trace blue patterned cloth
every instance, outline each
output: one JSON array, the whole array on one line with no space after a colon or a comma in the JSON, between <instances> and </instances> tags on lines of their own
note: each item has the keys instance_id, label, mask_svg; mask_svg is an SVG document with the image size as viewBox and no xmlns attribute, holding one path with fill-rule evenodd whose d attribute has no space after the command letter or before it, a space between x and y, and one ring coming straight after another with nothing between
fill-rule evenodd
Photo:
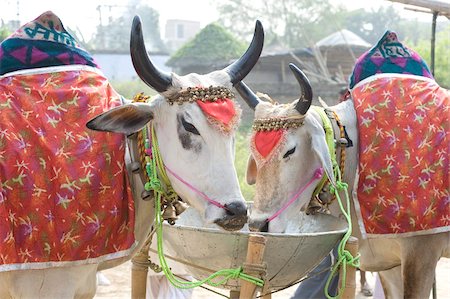
<instances>
[{"instance_id":1,"label":"blue patterned cloth","mask_svg":"<svg viewBox=\"0 0 450 299\"><path fill-rule=\"evenodd\" d=\"M387 31L375 46L360 56L357 61L353 70L350 80L350 90L359 82L373 75L380 73L391 73L410 74L427 77L433 79L434 79L426 63L416 52L409 48L399 41L395 32Z\"/></svg>"},{"instance_id":2,"label":"blue patterned cloth","mask_svg":"<svg viewBox=\"0 0 450 299\"><path fill-rule=\"evenodd\" d=\"M94 67L98 67L91 55L78 45L74 38L66 31L58 17L50 12L46 12L34 20L26 24L0 44L0 75L19 70L36 68L54 66L80 64Z\"/></svg>"}]
</instances>

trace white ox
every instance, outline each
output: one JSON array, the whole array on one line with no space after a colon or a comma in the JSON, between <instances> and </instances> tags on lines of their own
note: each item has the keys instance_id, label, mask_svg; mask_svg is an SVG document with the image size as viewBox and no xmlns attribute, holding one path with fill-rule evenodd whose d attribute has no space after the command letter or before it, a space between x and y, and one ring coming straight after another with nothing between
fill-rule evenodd
<instances>
[{"instance_id":1,"label":"white ox","mask_svg":"<svg viewBox=\"0 0 450 299\"><path fill-rule=\"evenodd\" d=\"M215 223L227 230L239 230L247 221L247 207L240 190L234 165L234 133L224 134L208 124L206 118L197 104L191 103L169 105L166 98L190 87L205 86L218 86L230 89L247 75L256 63L262 50L264 35L261 23L257 21L253 39L248 49L241 58L225 68L205 75L191 74L184 76L163 73L154 66L148 58L143 39L140 19L136 16L133 21L131 39L131 54L134 66L141 79L160 93L151 103L129 103L106 112L88 123L90 129L123 133L129 135L143 128L149 121L153 122L159 142L162 158L165 164L170 166L172 171L188 182L194 184L197 189L226 207L227 210L212 205L172 176L168 174L175 190L181 198L203 214L206 221ZM135 164L127 157L127 168L132 186L135 205L135 237L138 243L132 255L98 264L88 264L70 267L61 267L38 270L19 270L0 273L0 298L92 298L96 291L96 271L112 267L129 260L142 246L150 230L154 217L154 202L141 200L144 189L140 174L135 168ZM135 138L129 138L131 160L139 161Z\"/></svg>"},{"instance_id":2,"label":"white ox","mask_svg":"<svg viewBox=\"0 0 450 299\"><path fill-rule=\"evenodd\" d=\"M276 218L269 222L265 220L280 209L299 186L305 186L312 177L315 169L323 167L327 174L332 174L330 154L327 147L322 119L314 109L309 109L312 101L312 89L307 78L295 65L291 64L290 67L302 88L302 94L299 100L286 105L277 105L262 101L242 82L235 86L241 95L255 111L255 119L298 117L303 118L303 125L287 130L286 139L274 158L259 168L251 155L247 170L247 183L252 184L256 183L256 192L249 220L250 229L256 231L281 232L285 230L291 215L301 212L309 203L318 181L310 185L292 205ZM351 211L353 234L360 239L359 246L361 257L361 270L379 272L387 298L428 298L433 281L435 268L440 257L450 257L450 232L409 237L366 239L362 239L354 207L351 200ZM345 170L343 181L348 183L350 195L352 194L358 161L357 150L358 146L356 113L352 101L349 100L328 108L337 114L353 143L353 147L346 148ZM330 207L333 214L339 215L337 204Z\"/></svg>"}]
</instances>

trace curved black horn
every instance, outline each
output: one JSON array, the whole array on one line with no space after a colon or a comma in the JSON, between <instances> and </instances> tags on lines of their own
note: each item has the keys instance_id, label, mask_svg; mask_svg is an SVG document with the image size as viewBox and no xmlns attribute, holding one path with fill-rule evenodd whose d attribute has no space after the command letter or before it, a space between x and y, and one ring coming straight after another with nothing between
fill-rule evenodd
<instances>
[{"instance_id":1,"label":"curved black horn","mask_svg":"<svg viewBox=\"0 0 450 299\"><path fill-rule=\"evenodd\" d=\"M295 108L300 114L305 115L311 105L313 96L312 89L312 88L309 81L307 77L295 64L291 63L290 62L289 66L296 78L296 79L301 87L302 92L298 101Z\"/></svg>"},{"instance_id":2,"label":"curved black horn","mask_svg":"<svg viewBox=\"0 0 450 299\"><path fill-rule=\"evenodd\" d=\"M249 47L242 57L240 58L224 69L230 76L232 85L234 85L238 82L245 78L245 77L251 70L254 66L258 60L263 48L264 40L264 33L263 28L261 23L258 19L256 22L255 30L252 41Z\"/></svg>"},{"instance_id":3,"label":"curved black horn","mask_svg":"<svg viewBox=\"0 0 450 299\"><path fill-rule=\"evenodd\" d=\"M243 81L240 81L236 83L234 87L238 92L251 109L255 110L256 106L260 103L260 99L259 98Z\"/></svg>"},{"instance_id":4,"label":"curved black horn","mask_svg":"<svg viewBox=\"0 0 450 299\"><path fill-rule=\"evenodd\" d=\"M139 76L145 83L159 92L165 92L171 84L172 80L171 75L158 69L150 60L147 54L144 42L142 31L142 26L140 17L136 15L133 20L132 24L130 44L130 50L132 62L136 72Z\"/></svg>"}]
</instances>

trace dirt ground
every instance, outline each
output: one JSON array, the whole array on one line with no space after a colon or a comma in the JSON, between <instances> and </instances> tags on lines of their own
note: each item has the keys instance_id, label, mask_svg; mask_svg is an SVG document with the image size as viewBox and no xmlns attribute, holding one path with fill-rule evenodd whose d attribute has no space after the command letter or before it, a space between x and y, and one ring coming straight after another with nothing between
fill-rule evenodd
<instances>
[{"instance_id":1,"label":"dirt ground","mask_svg":"<svg viewBox=\"0 0 450 299\"><path fill-rule=\"evenodd\" d=\"M103 271L103 273L111 283L109 286L98 286L97 295L93 298L98 299L120 299L131 298L131 263L128 262L115 268ZM437 282L437 299L450 299L450 259L444 259L444 258L439 261L436 272ZM221 296L199 288L194 290L193 299L214 299L225 298ZM272 299L289 299L294 293L297 286L293 286L285 290L272 295ZM360 293L359 278L359 271L357 274L357 299L369 298L369 299L374 297L365 297ZM366 274L367 280L372 288L375 282L375 276L370 272ZM227 291L215 289L216 290L223 294L228 294ZM172 298L157 298L160 299L174 299Z\"/></svg>"}]
</instances>

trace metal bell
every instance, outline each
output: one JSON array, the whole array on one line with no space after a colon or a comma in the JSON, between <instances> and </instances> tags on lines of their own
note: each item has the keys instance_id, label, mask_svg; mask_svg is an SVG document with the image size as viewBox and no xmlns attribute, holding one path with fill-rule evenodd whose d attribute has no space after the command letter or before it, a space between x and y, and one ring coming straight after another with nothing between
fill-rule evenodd
<instances>
[{"instance_id":1,"label":"metal bell","mask_svg":"<svg viewBox=\"0 0 450 299\"><path fill-rule=\"evenodd\" d=\"M165 208L162 216L164 220L168 220L170 222L171 219L173 221L178 219L178 217L176 213L175 207L171 204L170 204L165 207L167 208Z\"/></svg>"},{"instance_id":2,"label":"metal bell","mask_svg":"<svg viewBox=\"0 0 450 299\"><path fill-rule=\"evenodd\" d=\"M145 190L143 192L142 190L141 197L144 201L147 201L153 199L153 191L149 191Z\"/></svg>"},{"instance_id":3,"label":"metal bell","mask_svg":"<svg viewBox=\"0 0 450 299\"><path fill-rule=\"evenodd\" d=\"M139 162L135 161L130 164L130 168L133 173L135 173L139 172L141 167Z\"/></svg>"},{"instance_id":4,"label":"metal bell","mask_svg":"<svg viewBox=\"0 0 450 299\"><path fill-rule=\"evenodd\" d=\"M343 147L347 147L348 143L348 140L345 138L340 138L338 142L340 146L341 145Z\"/></svg>"},{"instance_id":5,"label":"metal bell","mask_svg":"<svg viewBox=\"0 0 450 299\"><path fill-rule=\"evenodd\" d=\"M175 207L177 217L179 215L186 210L189 206L189 205L182 201L179 200L173 203L174 208Z\"/></svg>"}]
</instances>

